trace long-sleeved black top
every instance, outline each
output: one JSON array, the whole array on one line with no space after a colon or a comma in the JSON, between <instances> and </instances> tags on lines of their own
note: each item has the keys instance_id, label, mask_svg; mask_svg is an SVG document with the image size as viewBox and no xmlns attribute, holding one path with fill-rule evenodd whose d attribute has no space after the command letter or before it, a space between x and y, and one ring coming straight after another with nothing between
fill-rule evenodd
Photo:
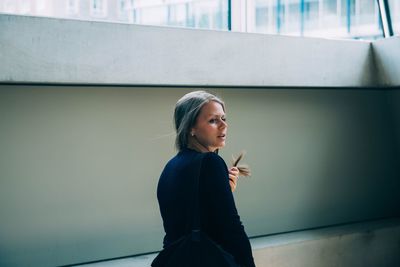
<instances>
[{"instance_id":1,"label":"long-sleeved black top","mask_svg":"<svg viewBox=\"0 0 400 267\"><path fill-rule=\"evenodd\" d=\"M237 211L229 183L229 174L228 169L223 159L215 153L209 152L204 155L199 177L200 224L202 230L206 233L218 244L225 250L233 255L238 264L248 267L255 267L250 244ZM164 248L187 233L186 231L188 218L192 218L192 214L187 214L192 204L193 194L193 186L195 171L195 164L194 157L198 151L186 148L181 151L167 163L159 179L157 190L157 196L165 232L166 234L163 242Z\"/></svg>"}]
</instances>

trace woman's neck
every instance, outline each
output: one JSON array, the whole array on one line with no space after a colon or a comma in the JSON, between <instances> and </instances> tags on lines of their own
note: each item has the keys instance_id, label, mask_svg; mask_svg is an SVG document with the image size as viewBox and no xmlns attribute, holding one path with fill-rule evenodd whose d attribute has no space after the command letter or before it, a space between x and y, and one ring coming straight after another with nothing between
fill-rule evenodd
<instances>
[{"instance_id":1,"label":"woman's neck","mask_svg":"<svg viewBox=\"0 0 400 267\"><path fill-rule=\"evenodd\" d=\"M210 149L209 149L198 142L196 138L191 138L189 139L188 148L189 148L196 151L204 153L209 152L215 152Z\"/></svg>"}]
</instances>

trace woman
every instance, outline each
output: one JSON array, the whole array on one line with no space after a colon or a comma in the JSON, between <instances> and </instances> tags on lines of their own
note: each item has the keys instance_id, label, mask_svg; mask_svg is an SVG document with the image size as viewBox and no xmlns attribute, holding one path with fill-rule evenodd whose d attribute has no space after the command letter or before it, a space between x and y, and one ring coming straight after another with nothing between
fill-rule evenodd
<instances>
[{"instance_id":1,"label":"woman","mask_svg":"<svg viewBox=\"0 0 400 267\"><path fill-rule=\"evenodd\" d=\"M188 207L191 203L192 191L192 180L190 176L193 172L195 161L193 160L198 153L205 153L202 162L199 178L199 192L201 229L226 251L230 253L239 265L249 267L255 266L249 241L236 209L232 193L236 187L239 170L235 167L228 169L223 159L217 154L219 149L225 146L227 127L224 103L218 97L203 91L196 91L187 94L180 99L175 106L174 119L177 134L175 143L179 153L170 160L165 167L160 177L157 190L157 196L164 227L166 233L163 244L164 248L186 234L188 214Z\"/></svg>"}]
</instances>

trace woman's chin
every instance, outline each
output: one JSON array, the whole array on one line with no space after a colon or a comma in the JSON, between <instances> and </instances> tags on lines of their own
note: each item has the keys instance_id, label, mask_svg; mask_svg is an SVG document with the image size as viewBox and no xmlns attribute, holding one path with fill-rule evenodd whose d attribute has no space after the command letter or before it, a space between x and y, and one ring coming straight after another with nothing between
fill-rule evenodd
<instances>
[{"instance_id":1,"label":"woman's chin","mask_svg":"<svg viewBox=\"0 0 400 267\"><path fill-rule=\"evenodd\" d=\"M217 147L217 149L220 149L224 147L225 145L225 141L220 143L219 143Z\"/></svg>"}]
</instances>

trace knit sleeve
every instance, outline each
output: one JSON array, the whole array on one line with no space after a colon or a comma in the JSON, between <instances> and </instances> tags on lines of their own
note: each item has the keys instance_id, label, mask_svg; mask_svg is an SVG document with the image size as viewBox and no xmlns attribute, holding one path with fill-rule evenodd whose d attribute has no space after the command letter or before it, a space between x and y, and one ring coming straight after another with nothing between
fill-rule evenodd
<instances>
[{"instance_id":1,"label":"knit sleeve","mask_svg":"<svg viewBox=\"0 0 400 267\"><path fill-rule=\"evenodd\" d=\"M214 153L209 153L204 157L201 174L204 179L204 191L206 195L206 209L213 226L218 234L220 245L227 251L232 254L237 262L242 265L248 267L255 267L254 261L252 255L251 246L237 211L229 183L229 174L228 169L223 159L218 155Z\"/></svg>"}]
</instances>

